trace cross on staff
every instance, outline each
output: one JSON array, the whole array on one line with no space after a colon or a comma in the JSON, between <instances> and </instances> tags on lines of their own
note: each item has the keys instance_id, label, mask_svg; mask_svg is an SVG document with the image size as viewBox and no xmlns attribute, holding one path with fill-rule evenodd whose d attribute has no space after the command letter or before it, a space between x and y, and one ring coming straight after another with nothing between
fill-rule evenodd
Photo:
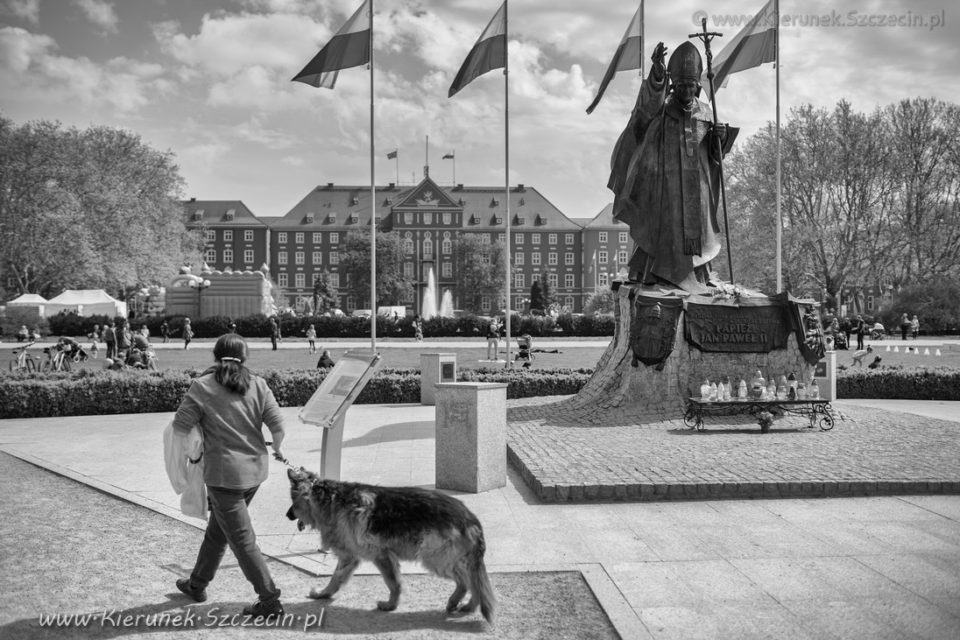
<instances>
[{"instance_id":1,"label":"cross on staff","mask_svg":"<svg viewBox=\"0 0 960 640\"><path fill-rule=\"evenodd\" d=\"M714 38L724 36L720 32L707 32L707 20L705 16L701 21L702 32L687 35L689 39L697 38L703 42L707 61L707 76L709 84L714 125L718 123L716 100L713 81L714 75L712 63L713 57L710 45ZM716 135L717 153L719 172L721 199L723 212L730 283L734 282L734 277L726 200L725 195L725 186L723 168L723 156L722 141Z\"/></svg>"}]
</instances>

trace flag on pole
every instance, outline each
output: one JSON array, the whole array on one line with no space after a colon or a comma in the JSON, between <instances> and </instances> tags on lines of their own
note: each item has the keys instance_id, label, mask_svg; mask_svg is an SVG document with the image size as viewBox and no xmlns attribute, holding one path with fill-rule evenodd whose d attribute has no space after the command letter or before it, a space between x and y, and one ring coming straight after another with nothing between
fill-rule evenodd
<instances>
[{"instance_id":1,"label":"flag on pole","mask_svg":"<svg viewBox=\"0 0 960 640\"><path fill-rule=\"evenodd\" d=\"M589 115L595 109L616 72L641 68L642 48L642 4L634 15L624 35L602 80L596 96L586 111Z\"/></svg>"},{"instance_id":2,"label":"flag on pole","mask_svg":"<svg viewBox=\"0 0 960 640\"><path fill-rule=\"evenodd\" d=\"M397 158L398 154L398 150L394 150L392 151L387 153L386 158L389 159L393 159Z\"/></svg>"},{"instance_id":3,"label":"flag on pole","mask_svg":"<svg viewBox=\"0 0 960 640\"><path fill-rule=\"evenodd\" d=\"M317 87L333 89L340 70L370 63L371 30L369 24L370 0L365 0L352 16L320 51L293 79Z\"/></svg>"},{"instance_id":4,"label":"flag on pole","mask_svg":"<svg viewBox=\"0 0 960 640\"><path fill-rule=\"evenodd\" d=\"M505 68L507 43L506 34L506 0L491 20L467 56L457 74L448 92L448 97L451 97L480 75L497 68Z\"/></svg>"},{"instance_id":5,"label":"flag on pole","mask_svg":"<svg viewBox=\"0 0 960 640\"><path fill-rule=\"evenodd\" d=\"M715 90L719 90L729 75L741 71L756 67L767 62L772 62L776 59L777 17L775 4L776 0L769 0L759 13L752 19L746 25L713 60L714 78L713 83ZM709 82L704 70L701 83L706 93L709 94Z\"/></svg>"},{"instance_id":6,"label":"flag on pole","mask_svg":"<svg viewBox=\"0 0 960 640\"><path fill-rule=\"evenodd\" d=\"M454 153L452 152L442 156L442 159L454 159L455 157Z\"/></svg>"}]
</instances>

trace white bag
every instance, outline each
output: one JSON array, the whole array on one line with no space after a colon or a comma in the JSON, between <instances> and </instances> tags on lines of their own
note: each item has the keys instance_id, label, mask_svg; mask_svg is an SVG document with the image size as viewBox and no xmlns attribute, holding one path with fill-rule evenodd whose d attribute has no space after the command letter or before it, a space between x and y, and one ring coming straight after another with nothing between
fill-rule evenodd
<instances>
[{"instance_id":1,"label":"white bag","mask_svg":"<svg viewBox=\"0 0 960 640\"><path fill-rule=\"evenodd\" d=\"M202 437L198 428L191 429L185 436L177 432L170 422L163 433L165 466L168 478L175 493L181 496L181 512L185 515L207 520L207 502L206 489L203 479L203 446Z\"/></svg>"}]
</instances>

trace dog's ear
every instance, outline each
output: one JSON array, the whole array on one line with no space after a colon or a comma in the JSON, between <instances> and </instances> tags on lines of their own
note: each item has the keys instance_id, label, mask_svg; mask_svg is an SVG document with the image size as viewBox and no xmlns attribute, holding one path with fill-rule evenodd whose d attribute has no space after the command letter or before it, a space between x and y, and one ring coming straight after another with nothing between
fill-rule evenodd
<instances>
[{"instance_id":1,"label":"dog's ear","mask_svg":"<svg viewBox=\"0 0 960 640\"><path fill-rule=\"evenodd\" d=\"M291 467L287 470L289 480L294 483L301 481L304 477L302 468L300 469L295 469Z\"/></svg>"}]
</instances>

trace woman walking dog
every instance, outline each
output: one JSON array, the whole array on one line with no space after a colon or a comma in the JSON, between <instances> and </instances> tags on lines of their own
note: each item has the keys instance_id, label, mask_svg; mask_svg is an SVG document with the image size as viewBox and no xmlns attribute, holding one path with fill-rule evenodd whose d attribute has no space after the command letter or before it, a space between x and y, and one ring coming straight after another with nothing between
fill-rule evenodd
<instances>
[{"instance_id":1,"label":"woman walking dog","mask_svg":"<svg viewBox=\"0 0 960 640\"><path fill-rule=\"evenodd\" d=\"M177 588L197 602L206 601L206 587L213 580L227 546L231 548L245 577L254 587L259 599L243 609L243 614L259 619L283 615L284 610L279 598L281 591L274 583L264 559L257 545L247 507L268 474L267 445L262 433L262 425L266 424L271 432L274 452L279 456L284 434L284 422L274 395L263 379L252 374L244 365L248 355L247 345L241 337L233 333L220 336L212 352L217 363L192 383L173 420L173 429L185 434L195 427L200 427L203 440L204 482L207 486L211 515L191 576L176 581Z\"/></svg>"}]
</instances>

